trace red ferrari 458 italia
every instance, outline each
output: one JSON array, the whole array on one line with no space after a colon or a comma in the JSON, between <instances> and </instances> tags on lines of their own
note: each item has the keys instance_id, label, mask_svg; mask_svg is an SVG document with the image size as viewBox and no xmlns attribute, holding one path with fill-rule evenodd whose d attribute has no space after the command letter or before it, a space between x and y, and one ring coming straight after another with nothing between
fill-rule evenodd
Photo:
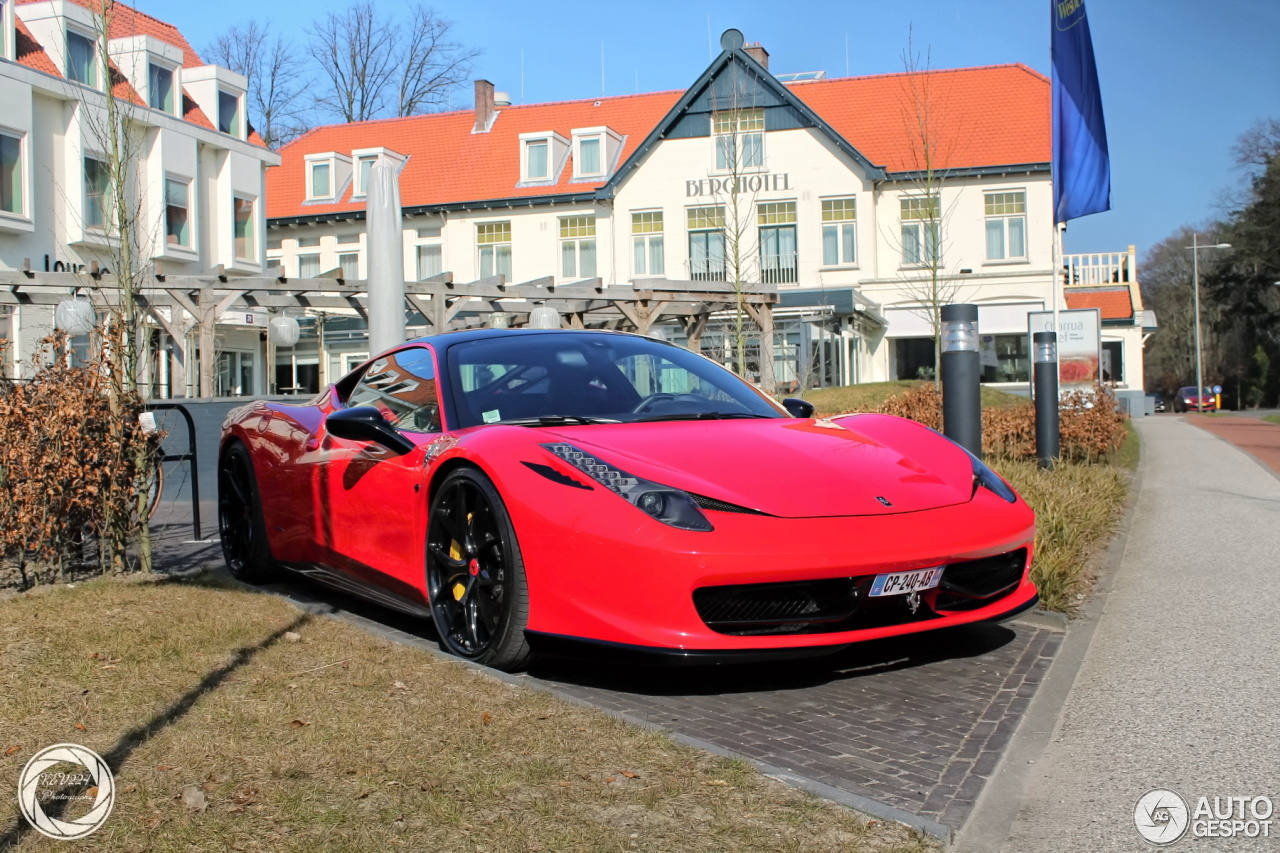
<instances>
[{"instance_id":1,"label":"red ferrari 458 italia","mask_svg":"<svg viewBox=\"0 0 1280 853\"><path fill-rule=\"evenodd\" d=\"M218 470L220 534L227 565L237 578L262 583L283 567L400 610L430 618L446 651L505 671L523 668L535 652L633 654L685 662L750 660L830 652L859 641L1010 617L1035 605L1038 593L1028 576L1034 541L1034 514L1006 482L965 449L918 423L872 413L816 420L808 403L790 399L781 406L724 367L672 344L631 334L600 331L480 330L420 338L376 356L306 403L254 402L231 412L224 424Z\"/></svg>"}]
</instances>

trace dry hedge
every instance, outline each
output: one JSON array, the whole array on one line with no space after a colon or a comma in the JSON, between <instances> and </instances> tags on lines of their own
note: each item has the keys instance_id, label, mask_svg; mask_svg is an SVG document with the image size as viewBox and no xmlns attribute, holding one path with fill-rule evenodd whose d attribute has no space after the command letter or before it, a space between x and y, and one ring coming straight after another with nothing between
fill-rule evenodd
<instances>
[{"instance_id":1,"label":"dry hedge","mask_svg":"<svg viewBox=\"0 0 1280 853\"><path fill-rule=\"evenodd\" d=\"M44 340L32 361L39 367L30 381L0 380L0 570L0 575L16 573L21 587L59 579L65 569L81 567L86 541L97 541L99 566L104 571L120 568L113 545L136 535L140 527L136 510L140 490L145 491L151 466L142 463L158 446L138 425L142 404L137 395L111 389L111 365L97 360L71 367L65 355L65 338L57 334ZM0 357L9 343L0 338Z\"/></svg>"},{"instance_id":2,"label":"dry hedge","mask_svg":"<svg viewBox=\"0 0 1280 853\"><path fill-rule=\"evenodd\" d=\"M1116 398L1105 386L1096 385L1091 389L1071 392L1062 396L1060 403L1060 458L1065 461L1093 463L1117 450L1125 439L1125 415L1120 412ZM1029 404L982 411L982 443L984 454L993 458L1017 460L1035 458L1035 408ZM925 384L888 400L879 408L879 412L909 418L942 432L942 396L933 384Z\"/></svg>"}]
</instances>

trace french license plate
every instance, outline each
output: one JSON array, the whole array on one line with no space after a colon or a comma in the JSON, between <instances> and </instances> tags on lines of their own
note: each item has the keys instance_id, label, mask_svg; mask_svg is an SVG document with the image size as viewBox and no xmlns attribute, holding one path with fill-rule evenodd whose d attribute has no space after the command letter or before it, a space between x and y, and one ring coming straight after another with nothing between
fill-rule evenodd
<instances>
[{"instance_id":1,"label":"french license plate","mask_svg":"<svg viewBox=\"0 0 1280 853\"><path fill-rule=\"evenodd\" d=\"M943 567L879 575L875 578L870 593L870 597L901 595L933 588L939 585L943 572Z\"/></svg>"}]
</instances>

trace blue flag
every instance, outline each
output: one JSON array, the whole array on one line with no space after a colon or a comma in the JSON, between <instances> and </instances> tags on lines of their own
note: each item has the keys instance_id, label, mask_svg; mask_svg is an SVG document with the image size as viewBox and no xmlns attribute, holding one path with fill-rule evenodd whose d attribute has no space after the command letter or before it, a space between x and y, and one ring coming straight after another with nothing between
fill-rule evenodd
<instances>
[{"instance_id":1,"label":"blue flag","mask_svg":"<svg viewBox=\"0 0 1280 853\"><path fill-rule=\"evenodd\" d=\"M1053 174L1055 224L1086 215L1110 209L1110 165L1101 98L1084 0L1050 0L1052 21L1051 53L1052 57Z\"/></svg>"}]
</instances>

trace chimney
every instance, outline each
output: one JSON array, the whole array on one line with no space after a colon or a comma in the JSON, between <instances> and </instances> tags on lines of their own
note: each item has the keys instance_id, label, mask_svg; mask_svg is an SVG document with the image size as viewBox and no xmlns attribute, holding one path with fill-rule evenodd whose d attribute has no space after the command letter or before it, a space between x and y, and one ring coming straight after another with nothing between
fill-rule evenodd
<instances>
[{"instance_id":1,"label":"chimney","mask_svg":"<svg viewBox=\"0 0 1280 853\"><path fill-rule=\"evenodd\" d=\"M767 71L769 67L769 53L758 41L747 45L743 50L761 65Z\"/></svg>"},{"instance_id":2,"label":"chimney","mask_svg":"<svg viewBox=\"0 0 1280 853\"><path fill-rule=\"evenodd\" d=\"M475 121L472 133L487 133L491 128L496 115L495 104L495 95L494 84L487 80L477 79L475 83Z\"/></svg>"}]
</instances>

